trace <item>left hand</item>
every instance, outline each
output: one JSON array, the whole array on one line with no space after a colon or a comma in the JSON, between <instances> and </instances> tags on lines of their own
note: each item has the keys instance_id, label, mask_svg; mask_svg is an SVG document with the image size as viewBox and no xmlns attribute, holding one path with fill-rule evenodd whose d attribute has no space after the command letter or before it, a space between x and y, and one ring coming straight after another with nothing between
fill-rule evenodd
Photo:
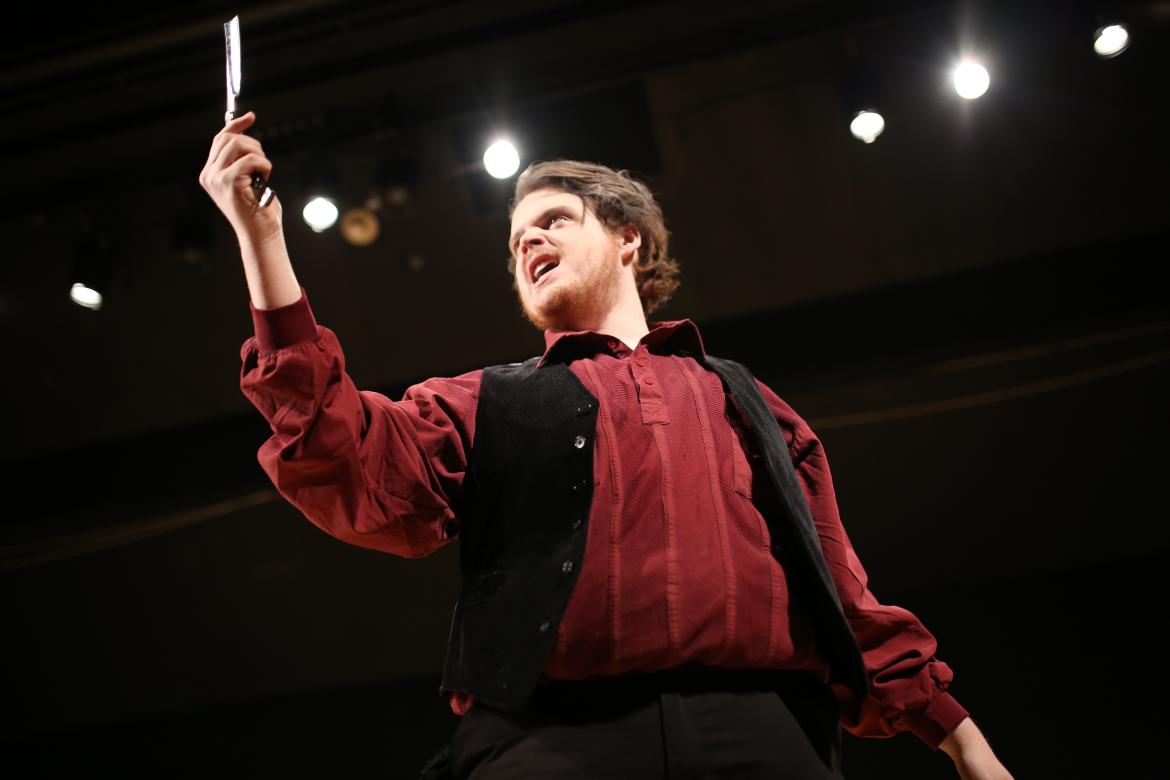
<instances>
[{"instance_id":1,"label":"left hand","mask_svg":"<svg viewBox=\"0 0 1170 780\"><path fill-rule=\"evenodd\" d=\"M962 780L1013 780L1012 776L995 755L985 738L971 719L967 718L938 746L951 757Z\"/></svg>"}]
</instances>

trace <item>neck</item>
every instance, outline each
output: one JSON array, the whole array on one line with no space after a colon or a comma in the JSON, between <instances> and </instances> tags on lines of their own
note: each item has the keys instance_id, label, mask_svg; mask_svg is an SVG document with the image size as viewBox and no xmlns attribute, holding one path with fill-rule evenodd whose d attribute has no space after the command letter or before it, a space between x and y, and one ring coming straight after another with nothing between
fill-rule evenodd
<instances>
[{"instance_id":1,"label":"neck","mask_svg":"<svg viewBox=\"0 0 1170 780\"><path fill-rule=\"evenodd\" d=\"M625 276L619 286L617 296L610 307L583 316L566 329L573 330L587 330L618 338L632 349L649 330L646 317L631 273Z\"/></svg>"},{"instance_id":2,"label":"neck","mask_svg":"<svg viewBox=\"0 0 1170 780\"><path fill-rule=\"evenodd\" d=\"M639 301L635 299L633 307L622 306L611 310L598 325L589 327L588 329L618 338L627 345L630 349L634 349L637 344L649 331L647 321Z\"/></svg>"}]
</instances>

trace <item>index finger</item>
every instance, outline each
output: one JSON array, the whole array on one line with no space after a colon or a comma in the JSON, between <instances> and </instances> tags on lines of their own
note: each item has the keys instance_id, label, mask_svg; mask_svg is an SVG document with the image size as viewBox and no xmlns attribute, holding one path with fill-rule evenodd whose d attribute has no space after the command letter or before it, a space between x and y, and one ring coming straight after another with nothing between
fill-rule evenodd
<instances>
[{"instance_id":1,"label":"index finger","mask_svg":"<svg viewBox=\"0 0 1170 780\"><path fill-rule=\"evenodd\" d=\"M244 120L248 120L249 124L255 117L254 112L250 111L225 124L224 128L217 132L213 138L213 142L209 151L208 164L217 157L224 144L227 144L227 135L239 134L245 126Z\"/></svg>"}]
</instances>

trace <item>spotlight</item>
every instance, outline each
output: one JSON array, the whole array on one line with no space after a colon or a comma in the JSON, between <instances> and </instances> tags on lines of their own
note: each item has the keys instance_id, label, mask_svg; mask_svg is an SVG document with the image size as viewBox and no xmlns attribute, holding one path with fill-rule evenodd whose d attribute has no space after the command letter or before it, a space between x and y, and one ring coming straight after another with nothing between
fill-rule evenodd
<instances>
[{"instance_id":1,"label":"spotlight","mask_svg":"<svg viewBox=\"0 0 1170 780\"><path fill-rule=\"evenodd\" d=\"M413 156L403 153L399 153L383 158L378 165L373 192L377 198L376 210L383 208L391 214L404 214L413 210L416 204L418 182L420 173L418 160Z\"/></svg>"},{"instance_id":2,"label":"spotlight","mask_svg":"<svg viewBox=\"0 0 1170 780\"><path fill-rule=\"evenodd\" d=\"M988 72L984 66L972 60L964 59L952 70L952 78L955 90L959 96L972 101L982 96L989 89L990 77Z\"/></svg>"},{"instance_id":3,"label":"spotlight","mask_svg":"<svg viewBox=\"0 0 1170 780\"><path fill-rule=\"evenodd\" d=\"M850 131L854 137L867 144L871 143L883 132L885 125L884 117L877 111L861 110L850 123Z\"/></svg>"},{"instance_id":4,"label":"spotlight","mask_svg":"<svg viewBox=\"0 0 1170 780\"><path fill-rule=\"evenodd\" d=\"M97 219L88 214L80 214L78 221L78 228L75 238L75 259L70 296L71 300L78 305L93 310L99 310L103 303L102 291L107 289L112 275L113 245L111 234L104 220L99 224Z\"/></svg>"},{"instance_id":5,"label":"spotlight","mask_svg":"<svg viewBox=\"0 0 1170 780\"><path fill-rule=\"evenodd\" d=\"M307 158L302 165L301 176L302 191L307 193L311 196L303 208L302 215L309 227L316 232L321 232L333 226L339 217L335 199L338 188L339 175L336 166L326 153L318 151Z\"/></svg>"},{"instance_id":6,"label":"spotlight","mask_svg":"<svg viewBox=\"0 0 1170 780\"><path fill-rule=\"evenodd\" d=\"M890 77L890 64L863 52L856 37L850 34L843 37L840 68L842 96L845 110L853 114L848 128L854 137L867 144L872 143L885 129L885 118L874 106L885 104Z\"/></svg>"},{"instance_id":7,"label":"spotlight","mask_svg":"<svg viewBox=\"0 0 1170 780\"><path fill-rule=\"evenodd\" d=\"M337 207L331 199L322 196L318 196L311 199L305 206L302 213L303 218L310 228L319 233L333 226L337 221L339 212Z\"/></svg>"},{"instance_id":8,"label":"spotlight","mask_svg":"<svg viewBox=\"0 0 1170 780\"><path fill-rule=\"evenodd\" d=\"M83 307L93 310L100 310L103 302L102 295L98 291L88 287L82 283L73 283L70 293L71 300L75 303Z\"/></svg>"},{"instance_id":9,"label":"spotlight","mask_svg":"<svg viewBox=\"0 0 1170 780\"><path fill-rule=\"evenodd\" d=\"M1127 30L1122 24L1112 24L1096 29L1093 46L1095 53L1104 58L1111 58L1125 51L1129 43L1129 35Z\"/></svg>"},{"instance_id":10,"label":"spotlight","mask_svg":"<svg viewBox=\"0 0 1170 780\"><path fill-rule=\"evenodd\" d=\"M377 238L380 232L380 224L378 218L372 210L366 207L357 207L347 210L340 222L340 231L346 242L354 246L364 247L373 243Z\"/></svg>"},{"instance_id":11,"label":"spotlight","mask_svg":"<svg viewBox=\"0 0 1170 780\"><path fill-rule=\"evenodd\" d=\"M511 141L504 139L499 139L492 143L486 150L483 157L484 167L491 176L498 179L505 179L515 174L519 167L519 155L517 149Z\"/></svg>"}]
</instances>

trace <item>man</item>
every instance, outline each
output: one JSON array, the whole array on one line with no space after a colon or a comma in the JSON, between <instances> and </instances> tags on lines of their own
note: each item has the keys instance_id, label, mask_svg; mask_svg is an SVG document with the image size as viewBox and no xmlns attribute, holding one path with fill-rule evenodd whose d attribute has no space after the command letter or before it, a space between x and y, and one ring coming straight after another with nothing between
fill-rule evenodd
<instances>
[{"instance_id":1,"label":"man","mask_svg":"<svg viewBox=\"0 0 1170 780\"><path fill-rule=\"evenodd\" d=\"M837 514L831 478L821 443L796 412L740 365L707 354L694 322L645 319L678 285L660 209L646 186L603 166L561 160L532 166L518 179L509 235L509 267L523 313L546 336L543 356L413 385L399 403L352 385L335 334L315 322L284 247L279 200L258 209L249 184L253 171L268 177L272 167L257 141L243 134L256 118L249 112L217 133L200 181L234 227L240 242L256 331L242 348L241 389L273 426L258 459L282 494L320 528L344 541L409 557L429 554L458 536L463 587L453 618L441 690L462 718L450 747L429 768L459 777L839 777L839 726L866 737L909 731L950 754L963 778L1010 778L966 712L946 691L952 671L934 656L935 640L910 612L877 602Z\"/></svg>"}]
</instances>

